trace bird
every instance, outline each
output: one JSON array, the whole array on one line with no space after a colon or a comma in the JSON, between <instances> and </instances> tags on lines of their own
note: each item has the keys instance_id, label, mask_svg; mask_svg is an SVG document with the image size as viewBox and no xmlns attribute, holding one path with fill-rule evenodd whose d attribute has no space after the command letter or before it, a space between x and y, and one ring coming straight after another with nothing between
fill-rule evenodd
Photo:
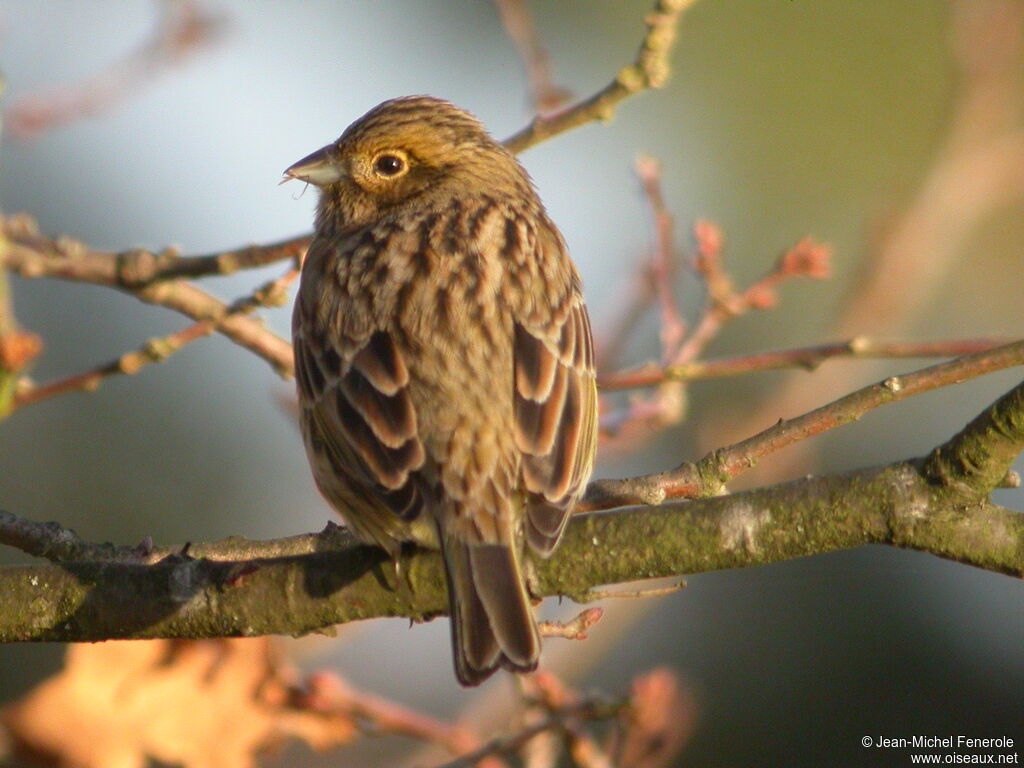
<instances>
[{"instance_id":1,"label":"bird","mask_svg":"<svg viewBox=\"0 0 1024 768\"><path fill-rule=\"evenodd\" d=\"M523 674L537 668L542 644L523 571L528 551L543 559L553 552L592 472L597 444L597 395L592 332L578 273L525 168L468 112L438 97L406 96L382 102L349 126L339 138L288 167L283 180L298 179L319 189L314 235L302 265L292 324L301 431L316 485L359 540L382 547L397 562L404 541L440 550L446 572L454 668L461 685L476 686L500 668Z\"/></svg>"}]
</instances>

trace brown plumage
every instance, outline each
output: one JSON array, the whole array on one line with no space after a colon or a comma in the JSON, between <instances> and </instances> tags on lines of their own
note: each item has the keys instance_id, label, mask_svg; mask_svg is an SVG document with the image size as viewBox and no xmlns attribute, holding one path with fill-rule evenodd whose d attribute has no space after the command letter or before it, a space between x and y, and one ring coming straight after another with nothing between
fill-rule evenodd
<instances>
[{"instance_id":1,"label":"brown plumage","mask_svg":"<svg viewBox=\"0 0 1024 768\"><path fill-rule=\"evenodd\" d=\"M526 672L537 666L541 644L520 567L526 544L542 557L553 551L591 472L596 444L597 409L592 336L576 271L526 172L472 115L443 100L418 96L385 101L358 120L336 141L291 166L285 174L321 187L315 237L305 260L292 322L303 435L317 486L359 537L397 556L402 540L440 548L446 563L456 675L464 685L477 685L499 666Z\"/></svg>"}]
</instances>

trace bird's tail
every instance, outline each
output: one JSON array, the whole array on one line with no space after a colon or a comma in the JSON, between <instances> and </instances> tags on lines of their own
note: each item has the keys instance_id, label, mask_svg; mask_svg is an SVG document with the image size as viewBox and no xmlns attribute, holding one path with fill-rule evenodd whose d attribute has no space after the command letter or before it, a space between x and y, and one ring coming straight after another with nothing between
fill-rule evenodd
<instances>
[{"instance_id":1,"label":"bird's tail","mask_svg":"<svg viewBox=\"0 0 1024 768\"><path fill-rule=\"evenodd\" d=\"M491 543L482 544L468 543L453 536L445 536L442 545L447 570L454 664L457 678L464 686L475 686L489 677L498 666L520 672L534 671L538 663L541 647L540 637L530 604L517 555L512 545Z\"/></svg>"}]
</instances>

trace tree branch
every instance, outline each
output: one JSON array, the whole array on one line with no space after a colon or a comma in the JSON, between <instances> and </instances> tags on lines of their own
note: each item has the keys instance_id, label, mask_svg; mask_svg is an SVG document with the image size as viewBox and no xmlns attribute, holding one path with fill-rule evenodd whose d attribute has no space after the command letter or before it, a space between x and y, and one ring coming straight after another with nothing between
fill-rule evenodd
<instances>
[{"instance_id":1,"label":"tree branch","mask_svg":"<svg viewBox=\"0 0 1024 768\"><path fill-rule=\"evenodd\" d=\"M936 491L913 462L883 468L814 479L722 497L575 517L553 559L537 564L536 593L585 599L589 590L598 585L769 563L878 542L927 552L1002 573L1024 576L1024 516L991 504L977 503L965 509ZM418 549L402 558L402 585L388 586L393 572L382 551L362 545L348 545L311 554L247 561L215 561L173 555L153 565L81 562L0 568L0 641L93 641L116 638L250 636L264 634L304 634L354 620L386 616L402 616L423 620L445 612L447 604L440 555Z\"/></svg>"},{"instance_id":2,"label":"tree branch","mask_svg":"<svg viewBox=\"0 0 1024 768\"><path fill-rule=\"evenodd\" d=\"M232 303L221 317L200 320L181 330L163 337L149 340L140 349L122 355L116 359L85 372L66 377L41 385L30 385L17 393L13 407L18 408L72 391L96 389L104 379L116 375L133 375L147 365L162 362L188 344L211 334L229 318L246 315L259 307L279 306L287 302L287 288L299 275L298 267L294 267L283 275L260 286L250 294ZM272 335L256 334L246 346L252 344L259 355L267 359L285 376L291 369L291 347L273 343Z\"/></svg>"},{"instance_id":3,"label":"tree branch","mask_svg":"<svg viewBox=\"0 0 1024 768\"><path fill-rule=\"evenodd\" d=\"M929 390L1016 365L1024 365L1024 340L990 350L985 350L863 388L807 414L779 423L741 442L715 450L696 463L687 462L674 470L623 479L603 479L592 481L582 502L577 506L577 513L609 510L630 505L656 505L670 499L696 498L721 494L724 484L755 464L758 458L803 439L857 419L869 410ZM35 523L0 510L0 542L34 555L58 562L95 561L141 565L179 554L181 548L156 548L150 543L134 547L87 543L70 530L55 523ZM189 556L224 561L268 559L309 554L352 544L356 541L343 529L330 522L320 534L305 534L267 542L257 542L235 537L214 543L189 545ZM959 464L979 464L997 457L1004 463L1017 450L1013 435L1016 401L1012 392L966 428L942 455L956 457ZM988 440L993 446L987 454L976 457L964 450L978 451ZM937 459L930 458L929 476L938 476ZM985 474L1005 477L1008 465ZM996 487L993 479L987 487ZM981 488L976 481L970 487Z\"/></svg>"},{"instance_id":4,"label":"tree branch","mask_svg":"<svg viewBox=\"0 0 1024 768\"><path fill-rule=\"evenodd\" d=\"M1024 516L990 503L986 497L1024 446L1024 385L1020 384L927 459L899 462L888 466L799 481L732 495L575 517L554 557L534 564L533 590L538 596L565 595L582 600L599 585L762 564L878 542L926 552L1001 573L1024 576ZM437 553L412 548L403 555L398 577L381 550L351 542L330 526L323 533L300 538L305 554L246 559L198 559L185 550L151 565L117 561L0 568L0 641L87 641L120 638L245 636L265 634L303 634L349 621L382 616L407 616L421 621L444 612L447 604L441 559ZM940 459L946 477L968 475L972 482L936 482L935 468ZM22 534L28 548L39 550L38 531L30 523ZM227 551L259 551L264 544L232 541ZM268 543L278 551L288 551L296 540ZM15 517L0 518L8 532Z\"/></svg>"},{"instance_id":5,"label":"tree branch","mask_svg":"<svg viewBox=\"0 0 1024 768\"><path fill-rule=\"evenodd\" d=\"M934 482L946 486L958 488L962 493L984 494L990 489L1004 484L1014 462L1024 447L1024 383L1010 391L977 417L952 439L929 454L923 466L923 474ZM1020 479L1010 475L1008 486L1019 487Z\"/></svg>"},{"instance_id":6,"label":"tree branch","mask_svg":"<svg viewBox=\"0 0 1024 768\"><path fill-rule=\"evenodd\" d=\"M635 61L622 69L610 83L595 94L560 112L549 116L541 115L534 118L529 125L504 141L505 146L516 154L571 129L595 120L606 121L611 119L619 103L630 96L651 88L661 88L667 81L670 69L669 58L676 36L678 22L684 11L695 4L696 0L658 0L647 18L647 30Z\"/></svg>"},{"instance_id":7,"label":"tree branch","mask_svg":"<svg viewBox=\"0 0 1024 768\"><path fill-rule=\"evenodd\" d=\"M956 357L995 348L1010 343L1010 339L986 338L944 340L917 342L890 342L859 336L842 342L758 353L711 360L700 360L679 365L664 366L654 363L598 375L598 385L605 392L653 386L668 381L693 381L736 376L781 369L796 368L813 371L826 361L837 359L894 359L940 357Z\"/></svg>"},{"instance_id":8,"label":"tree branch","mask_svg":"<svg viewBox=\"0 0 1024 768\"><path fill-rule=\"evenodd\" d=\"M903 375L890 377L883 381L855 391L831 403L789 420L780 420L773 426L749 438L713 451L696 463L685 463L673 470L621 480L600 480L592 482L579 507L580 511L606 510L630 504L656 504L666 499L699 497L721 493L727 482L752 467L763 457L810 437L857 420L870 410L937 388L959 383L990 372L1024 364L1024 339L990 350L978 352Z\"/></svg>"},{"instance_id":9,"label":"tree branch","mask_svg":"<svg viewBox=\"0 0 1024 768\"><path fill-rule=\"evenodd\" d=\"M232 311L232 307L192 284L180 279L159 280L154 276L174 273L175 256L167 254L155 255L142 251L131 251L127 255L93 250L81 242L65 237L50 239L39 234L30 218L20 215L2 219L3 233L7 239L0 263L27 278L50 277L91 283L118 289L145 302L162 306L199 321L212 321L214 329L268 361L278 374L286 378L292 376L293 366L292 351L289 342L268 330L259 319ZM304 239L299 238L264 247L255 246L237 251L188 259L186 269L233 269L243 262L253 266L261 259L275 260L286 254L304 253ZM153 256L153 263L146 256Z\"/></svg>"},{"instance_id":10,"label":"tree branch","mask_svg":"<svg viewBox=\"0 0 1024 768\"><path fill-rule=\"evenodd\" d=\"M160 281L228 275L240 270L262 267L283 260L301 261L311 241L312 235L294 237L264 245L250 245L232 250L192 256L182 256L173 248L157 251L134 249L118 252L95 250L78 240L65 236L49 238L41 234L34 219L23 212L0 218L3 233L10 245L0 256L3 265L27 278L51 277L91 283L130 291L144 288Z\"/></svg>"}]
</instances>

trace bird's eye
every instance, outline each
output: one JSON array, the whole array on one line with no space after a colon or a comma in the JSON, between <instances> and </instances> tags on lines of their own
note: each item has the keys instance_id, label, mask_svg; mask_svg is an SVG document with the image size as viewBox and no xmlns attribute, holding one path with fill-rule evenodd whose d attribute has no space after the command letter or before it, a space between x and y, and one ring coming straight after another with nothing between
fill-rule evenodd
<instances>
[{"instance_id":1,"label":"bird's eye","mask_svg":"<svg viewBox=\"0 0 1024 768\"><path fill-rule=\"evenodd\" d=\"M383 154L377 158L374 164L374 168L380 175L390 177L398 174L405 170L406 165L404 159L394 154Z\"/></svg>"}]
</instances>

